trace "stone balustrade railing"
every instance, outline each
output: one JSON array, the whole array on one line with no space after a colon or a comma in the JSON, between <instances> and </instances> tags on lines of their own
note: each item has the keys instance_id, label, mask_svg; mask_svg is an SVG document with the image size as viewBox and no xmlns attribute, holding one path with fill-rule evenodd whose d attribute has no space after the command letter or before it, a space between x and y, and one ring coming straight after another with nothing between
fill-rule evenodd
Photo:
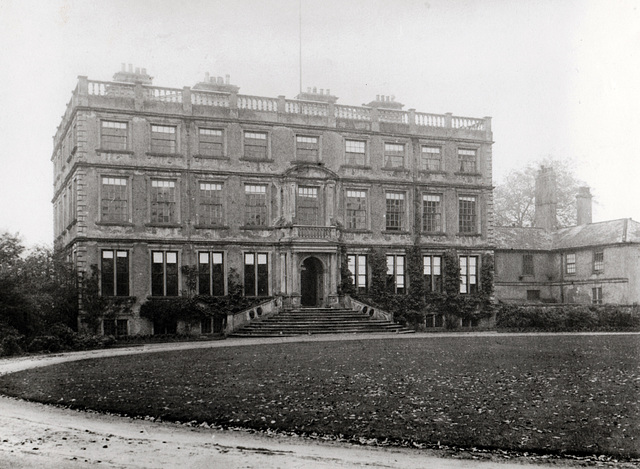
<instances>
[{"instance_id":1,"label":"stone balustrade railing","mask_svg":"<svg viewBox=\"0 0 640 469\"><path fill-rule=\"evenodd\" d=\"M238 109L245 109L257 111L264 111L277 112L278 108L278 100L273 98L261 97L256 96L238 95L237 98L237 105Z\"/></svg>"},{"instance_id":2,"label":"stone balustrade railing","mask_svg":"<svg viewBox=\"0 0 640 469\"><path fill-rule=\"evenodd\" d=\"M188 87L181 89L157 87L146 85L129 83L94 81L81 76L64 118L55 137L56 145L60 142L67 120L74 105L88 105L87 97L122 98L134 98L136 109L143 109L144 101L164 103L168 105L180 105L190 114L192 105L219 108L229 108L232 112L240 110L287 115L299 115L323 118L321 125L336 126L336 120L346 120L371 123L374 130L378 130L380 124L405 124L409 133L425 132L420 128L435 128L487 132L491 132L491 117L474 118L455 116L451 114L433 114L416 112L413 108L407 111L391 109L343 105L324 102L286 99L282 96L273 98L203 90L195 90Z\"/></svg>"}]
</instances>

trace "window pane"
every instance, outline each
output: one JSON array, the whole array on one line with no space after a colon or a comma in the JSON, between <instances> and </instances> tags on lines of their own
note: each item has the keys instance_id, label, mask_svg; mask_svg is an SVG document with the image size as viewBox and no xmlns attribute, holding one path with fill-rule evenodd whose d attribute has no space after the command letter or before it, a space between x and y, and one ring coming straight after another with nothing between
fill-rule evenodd
<instances>
[{"instance_id":1,"label":"window pane","mask_svg":"<svg viewBox=\"0 0 640 469\"><path fill-rule=\"evenodd\" d=\"M103 296L115 296L115 291L114 277L115 269L113 251L102 251L101 276L101 292Z\"/></svg>"}]
</instances>

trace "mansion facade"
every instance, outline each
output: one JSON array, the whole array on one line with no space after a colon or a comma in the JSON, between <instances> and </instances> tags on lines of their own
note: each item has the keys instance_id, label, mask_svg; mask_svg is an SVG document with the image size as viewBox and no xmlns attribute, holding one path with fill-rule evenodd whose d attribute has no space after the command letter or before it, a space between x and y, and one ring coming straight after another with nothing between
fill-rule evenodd
<instances>
[{"instance_id":1,"label":"mansion facade","mask_svg":"<svg viewBox=\"0 0 640 469\"><path fill-rule=\"evenodd\" d=\"M426 287L440 290L442 254L452 247L459 253L462 277L461 293L474 293L484 279L480 278L482 253L493 253L492 204L492 142L491 119L416 112L383 95L364 106L339 105L330 91L311 89L293 99L241 95L228 79L209 77L192 87L178 89L155 87L145 69L122 68L108 83L80 77L53 141L55 249L66 254L80 272L90 273L93 265L99 270L100 295L134 298L132 312L103 322L104 334L156 334L153 323L139 316L140 305L150 298L181 296L187 287L184 267L197 269L196 294L225 296L231 271L238 273L246 297L279 297L284 307L336 307L343 254L359 291L367 291L371 280L369 260L372 247L386 251L388 287L399 294L408 288L405 270L407 249L419 242L423 256ZM211 332L205 324L201 332Z\"/></svg>"}]
</instances>

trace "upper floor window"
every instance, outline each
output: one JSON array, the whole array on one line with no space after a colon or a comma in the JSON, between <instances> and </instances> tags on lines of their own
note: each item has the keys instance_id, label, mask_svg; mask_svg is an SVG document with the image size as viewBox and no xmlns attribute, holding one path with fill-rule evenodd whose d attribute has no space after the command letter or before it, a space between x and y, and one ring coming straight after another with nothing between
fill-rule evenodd
<instances>
[{"instance_id":1,"label":"upper floor window","mask_svg":"<svg viewBox=\"0 0 640 469\"><path fill-rule=\"evenodd\" d=\"M394 192L386 192L386 231L402 231L404 227L404 193Z\"/></svg>"},{"instance_id":2,"label":"upper floor window","mask_svg":"<svg viewBox=\"0 0 640 469\"><path fill-rule=\"evenodd\" d=\"M267 226L267 210L266 185L259 185L247 184L245 187L245 225L250 226Z\"/></svg>"},{"instance_id":3,"label":"upper floor window","mask_svg":"<svg viewBox=\"0 0 640 469\"><path fill-rule=\"evenodd\" d=\"M155 125L151 125L151 150L152 152L169 154L177 152L177 130L175 126Z\"/></svg>"},{"instance_id":4,"label":"upper floor window","mask_svg":"<svg viewBox=\"0 0 640 469\"><path fill-rule=\"evenodd\" d=\"M179 279L178 274L178 255L176 251L152 251L152 270L151 275L152 285L151 292L152 296L177 296L179 291L178 284Z\"/></svg>"},{"instance_id":5,"label":"upper floor window","mask_svg":"<svg viewBox=\"0 0 640 469\"><path fill-rule=\"evenodd\" d=\"M106 121L102 120L101 123L101 132L100 136L101 140L100 145L101 149L114 150L128 150L128 126L126 122Z\"/></svg>"},{"instance_id":6,"label":"upper floor window","mask_svg":"<svg viewBox=\"0 0 640 469\"><path fill-rule=\"evenodd\" d=\"M198 293L201 295L222 296L225 294L224 281L224 275L223 252L199 252L198 259Z\"/></svg>"},{"instance_id":7,"label":"upper floor window","mask_svg":"<svg viewBox=\"0 0 640 469\"><path fill-rule=\"evenodd\" d=\"M245 253L244 258L244 292L245 296L267 296L269 291L268 286L269 273L268 260L268 254L264 253Z\"/></svg>"},{"instance_id":8,"label":"upper floor window","mask_svg":"<svg viewBox=\"0 0 640 469\"><path fill-rule=\"evenodd\" d=\"M268 136L266 132L246 131L244 133L244 157L248 159L263 160L268 158Z\"/></svg>"},{"instance_id":9,"label":"upper floor window","mask_svg":"<svg viewBox=\"0 0 640 469\"><path fill-rule=\"evenodd\" d=\"M462 197L459 197L459 232L462 234L475 234L477 230L476 200L476 196L466 196Z\"/></svg>"},{"instance_id":10,"label":"upper floor window","mask_svg":"<svg viewBox=\"0 0 640 469\"><path fill-rule=\"evenodd\" d=\"M347 229L363 230L367 228L367 210L366 191L358 190L347 190L346 195L346 219Z\"/></svg>"},{"instance_id":11,"label":"upper floor window","mask_svg":"<svg viewBox=\"0 0 640 469\"><path fill-rule=\"evenodd\" d=\"M526 253L528 254L523 254L522 274L525 275L529 276L533 276L534 274L534 259L532 254Z\"/></svg>"},{"instance_id":12,"label":"upper floor window","mask_svg":"<svg viewBox=\"0 0 640 469\"><path fill-rule=\"evenodd\" d=\"M595 251L593 254L593 272L598 273L599 273L603 272L604 268L604 252L602 251Z\"/></svg>"},{"instance_id":13,"label":"upper floor window","mask_svg":"<svg viewBox=\"0 0 640 469\"><path fill-rule=\"evenodd\" d=\"M315 162L319 160L319 137L315 136L305 136L298 135L296 138L296 159L302 161Z\"/></svg>"},{"instance_id":14,"label":"upper floor window","mask_svg":"<svg viewBox=\"0 0 640 469\"><path fill-rule=\"evenodd\" d=\"M129 218L129 198L126 178L110 177L102 177L102 184L100 189L101 205L100 203L101 210L100 219L104 222L127 222Z\"/></svg>"},{"instance_id":15,"label":"upper floor window","mask_svg":"<svg viewBox=\"0 0 640 469\"><path fill-rule=\"evenodd\" d=\"M352 276L354 285L357 292L363 293L367 291L367 255L348 255L347 260L348 268Z\"/></svg>"},{"instance_id":16,"label":"upper floor window","mask_svg":"<svg viewBox=\"0 0 640 469\"><path fill-rule=\"evenodd\" d=\"M421 169L424 171L441 171L441 147L425 146L423 145L421 148Z\"/></svg>"},{"instance_id":17,"label":"upper floor window","mask_svg":"<svg viewBox=\"0 0 640 469\"><path fill-rule=\"evenodd\" d=\"M442 217L441 196L436 194L425 194L423 197L422 230L425 232L442 232Z\"/></svg>"},{"instance_id":18,"label":"upper floor window","mask_svg":"<svg viewBox=\"0 0 640 469\"><path fill-rule=\"evenodd\" d=\"M366 142L358 140L345 140L345 146L346 164L356 166L365 166L366 162Z\"/></svg>"},{"instance_id":19,"label":"upper floor window","mask_svg":"<svg viewBox=\"0 0 640 469\"><path fill-rule=\"evenodd\" d=\"M384 164L385 168L404 168L405 148L405 144L385 143L384 146Z\"/></svg>"},{"instance_id":20,"label":"upper floor window","mask_svg":"<svg viewBox=\"0 0 640 469\"><path fill-rule=\"evenodd\" d=\"M151 183L150 212L151 212L150 221L153 223L173 223L177 222L177 202L175 180L159 180L153 179Z\"/></svg>"},{"instance_id":21,"label":"upper floor window","mask_svg":"<svg viewBox=\"0 0 640 469\"><path fill-rule=\"evenodd\" d=\"M458 153L459 171L462 173L476 173L477 171L476 150L470 149L458 149Z\"/></svg>"},{"instance_id":22,"label":"upper floor window","mask_svg":"<svg viewBox=\"0 0 640 469\"><path fill-rule=\"evenodd\" d=\"M442 274L442 260L441 256L425 255L423 258L423 266L426 290L430 292L441 292L443 287Z\"/></svg>"},{"instance_id":23,"label":"upper floor window","mask_svg":"<svg viewBox=\"0 0 640 469\"><path fill-rule=\"evenodd\" d=\"M102 296L129 296L129 262L128 251L124 250L103 250L101 258L101 268L100 272L101 284L101 292Z\"/></svg>"},{"instance_id":24,"label":"upper floor window","mask_svg":"<svg viewBox=\"0 0 640 469\"><path fill-rule=\"evenodd\" d=\"M405 255L387 255L387 279L386 283L388 291L392 293L405 293Z\"/></svg>"},{"instance_id":25,"label":"upper floor window","mask_svg":"<svg viewBox=\"0 0 640 469\"><path fill-rule=\"evenodd\" d=\"M574 253L570 253L566 254L566 273L569 274L575 274L576 272L576 254Z\"/></svg>"},{"instance_id":26,"label":"upper floor window","mask_svg":"<svg viewBox=\"0 0 640 469\"><path fill-rule=\"evenodd\" d=\"M198 210L198 225L210 226L221 225L224 225L223 209L222 184L202 182L199 185Z\"/></svg>"},{"instance_id":27,"label":"upper floor window","mask_svg":"<svg viewBox=\"0 0 640 469\"><path fill-rule=\"evenodd\" d=\"M224 157L224 146L223 133L222 129L198 128L199 143L198 152L200 156L219 157Z\"/></svg>"},{"instance_id":28,"label":"upper floor window","mask_svg":"<svg viewBox=\"0 0 640 469\"><path fill-rule=\"evenodd\" d=\"M312 225L314 226L319 225L319 211L318 188L314 187L307 187L299 186L298 189L297 205L296 210L296 219L298 224L303 225Z\"/></svg>"},{"instance_id":29,"label":"upper floor window","mask_svg":"<svg viewBox=\"0 0 640 469\"><path fill-rule=\"evenodd\" d=\"M459 263L460 261L460 271L461 277L460 292L461 294L476 293L478 290L478 267L477 262L478 258L475 256L460 256Z\"/></svg>"}]
</instances>

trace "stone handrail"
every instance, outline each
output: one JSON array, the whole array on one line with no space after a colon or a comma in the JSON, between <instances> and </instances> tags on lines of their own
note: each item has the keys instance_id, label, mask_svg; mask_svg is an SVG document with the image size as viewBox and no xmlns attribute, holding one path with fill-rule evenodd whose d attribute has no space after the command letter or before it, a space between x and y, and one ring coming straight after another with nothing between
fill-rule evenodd
<instances>
[{"instance_id":1,"label":"stone handrail","mask_svg":"<svg viewBox=\"0 0 640 469\"><path fill-rule=\"evenodd\" d=\"M238 109L246 109L258 111L264 111L277 112L278 108L278 100L273 98L253 96L243 95L238 95L237 100L237 105Z\"/></svg>"},{"instance_id":2,"label":"stone handrail","mask_svg":"<svg viewBox=\"0 0 640 469\"><path fill-rule=\"evenodd\" d=\"M178 103L182 103L183 97L183 90L179 89L167 88L144 86L144 92L145 98L154 101L167 102Z\"/></svg>"},{"instance_id":3,"label":"stone handrail","mask_svg":"<svg viewBox=\"0 0 640 469\"><path fill-rule=\"evenodd\" d=\"M375 306L370 305L363 302L355 299L348 295L345 295L344 300L345 307L353 309L368 315L375 319L381 319L393 322L393 314L383 310Z\"/></svg>"},{"instance_id":4,"label":"stone handrail","mask_svg":"<svg viewBox=\"0 0 640 469\"><path fill-rule=\"evenodd\" d=\"M418 111L415 115L415 121L416 125L420 126L429 127L438 127L442 128L446 127L446 115L431 114L425 113L418 113Z\"/></svg>"},{"instance_id":5,"label":"stone handrail","mask_svg":"<svg viewBox=\"0 0 640 469\"><path fill-rule=\"evenodd\" d=\"M318 116L326 117L329 114L328 109L328 104L321 102L297 100L286 100L285 105L285 113Z\"/></svg>"},{"instance_id":6,"label":"stone handrail","mask_svg":"<svg viewBox=\"0 0 640 469\"><path fill-rule=\"evenodd\" d=\"M280 312L282 304L282 299L279 297L274 297L266 300L241 311L227 314L225 333L229 334L243 327L248 324L253 320L260 318L268 317L276 314Z\"/></svg>"},{"instance_id":7,"label":"stone handrail","mask_svg":"<svg viewBox=\"0 0 640 469\"><path fill-rule=\"evenodd\" d=\"M133 98L135 95L135 85L133 84L112 82L92 81L88 81L88 95L101 96L120 97Z\"/></svg>"},{"instance_id":8,"label":"stone handrail","mask_svg":"<svg viewBox=\"0 0 640 469\"><path fill-rule=\"evenodd\" d=\"M335 105L335 117L342 119L356 120L371 121L371 108L356 106Z\"/></svg>"},{"instance_id":9,"label":"stone handrail","mask_svg":"<svg viewBox=\"0 0 640 469\"><path fill-rule=\"evenodd\" d=\"M211 91L193 90L191 92L191 100L192 104L197 105L201 105L217 107L229 107L229 93L224 93Z\"/></svg>"},{"instance_id":10,"label":"stone handrail","mask_svg":"<svg viewBox=\"0 0 640 469\"><path fill-rule=\"evenodd\" d=\"M409 113L405 111L398 110L384 109L378 109L380 122L409 124Z\"/></svg>"},{"instance_id":11,"label":"stone handrail","mask_svg":"<svg viewBox=\"0 0 640 469\"><path fill-rule=\"evenodd\" d=\"M484 119L473 118L453 116L452 119L452 128L461 129L485 130Z\"/></svg>"}]
</instances>

